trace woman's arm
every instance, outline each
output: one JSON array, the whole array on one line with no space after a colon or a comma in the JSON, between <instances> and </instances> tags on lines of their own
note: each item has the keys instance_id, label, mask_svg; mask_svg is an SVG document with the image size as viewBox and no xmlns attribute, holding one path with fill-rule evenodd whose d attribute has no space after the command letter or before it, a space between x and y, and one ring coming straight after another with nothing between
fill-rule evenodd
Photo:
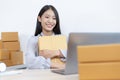
<instances>
[{"instance_id":1,"label":"woman's arm","mask_svg":"<svg viewBox=\"0 0 120 80\"><path fill-rule=\"evenodd\" d=\"M39 56L35 55L38 54L38 43L37 45L38 40L37 37L31 37L28 42L25 56L26 62L28 68L37 68L41 69L50 68L50 60L49 59L45 59L43 56Z\"/></svg>"},{"instance_id":2,"label":"woman's arm","mask_svg":"<svg viewBox=\"0 0 120 80\"><path fill-rule=\"evenodd\" d=\"M60 68L64 68L65 66L66 50L41 50L39 54L39 55L44 56L47 60L47 58L51 58L51 64L50 68L54 69L52 68L58 68L56 69ZM62 52L63 52L63 53L62 54Z\"/></svg>"},{"instance_id":3,"label":"woman's arm","mask_svg":"<svg viewBox=\"0 0 120 80\"><path fill-rule=\"evenodd\" d=\"M64 52L63 54L62 51L63 50L41 50L40 52L39 50L39 55L41 56L45 56L43 57L47 58L60 57L61 58L66 57Z\"/></svg>"}]
</instances>

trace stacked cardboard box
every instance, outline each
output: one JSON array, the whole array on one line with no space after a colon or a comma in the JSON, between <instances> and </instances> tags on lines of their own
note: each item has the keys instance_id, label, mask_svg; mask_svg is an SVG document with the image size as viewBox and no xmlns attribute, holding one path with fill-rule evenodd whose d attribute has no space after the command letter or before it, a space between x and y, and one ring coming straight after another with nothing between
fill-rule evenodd
<instances>
[{"instance_id":1,"label":"stacked cardboard box","mask_svg":"<svg viewBox=\"0 0 120 80\"><path fill-rule=\"evenodd\" d=\"M23 64L23 53L24 52L20 51L20 44L18 36L18 32L3 32L1 33L0 48L0 61L4 62L4 64L5 62L7 66L11 66L21 64Z\"/></svg>"},{"instance_id":2,"label":"stacked cardboard box","mask_svg":"<svg viewBox=\"0 0 120 80\"><path fill-rule=\"evenodd\" d=\"M0 39L0 49L2 49L2 41Z\"/></svg>"},{"instance_id":3,"label":"stacked cardboard box","mask_svg":"<svg viewBox=\"0 0 120 80\"><path fill-rule=\"evenodd\" d=\"M103 45L83 46L79 46L77 47L78 55L78 66L79 70L78 68L79 72L80 80L120 80L120 44L103 44Z\"/></svg>"}]
</instances>

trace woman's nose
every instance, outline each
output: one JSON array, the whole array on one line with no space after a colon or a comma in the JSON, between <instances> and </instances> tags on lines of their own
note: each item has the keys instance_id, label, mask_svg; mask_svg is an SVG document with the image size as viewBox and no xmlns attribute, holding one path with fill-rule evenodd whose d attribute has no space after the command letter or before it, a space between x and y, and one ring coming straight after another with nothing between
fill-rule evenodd
<instances>
[{"instance_id":1,"label":"woman's nose","mask_svg":"<svg viewBox=\"0 0 120 80\"><path fill-rule=\"evenodd\" d=\"M50 22L53 22L53 19L51 18L50 17L48 21Z\"/></svg>"}]
</instances>

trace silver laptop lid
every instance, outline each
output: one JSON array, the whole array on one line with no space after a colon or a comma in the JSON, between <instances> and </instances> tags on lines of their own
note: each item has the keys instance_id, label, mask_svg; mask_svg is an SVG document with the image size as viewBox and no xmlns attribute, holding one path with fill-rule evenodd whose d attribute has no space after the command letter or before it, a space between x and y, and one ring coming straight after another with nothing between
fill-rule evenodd
<instances>
[{"instance_id":1,"label":"silver laptop lid","mask_svg":"<svg viewBox=\"0 0 120 80\"><path fill-rule=\"evenodd\" d=\"M79 45L90 45L103 44L118 43L120 43L120 33L70 33L69 36L68 46L67 55L67 59L66 63L65 72L64 74L76 74L78 73L78 69L77 54L77 48L76 50L78 44Z\"/></svg>"}]
</instances>

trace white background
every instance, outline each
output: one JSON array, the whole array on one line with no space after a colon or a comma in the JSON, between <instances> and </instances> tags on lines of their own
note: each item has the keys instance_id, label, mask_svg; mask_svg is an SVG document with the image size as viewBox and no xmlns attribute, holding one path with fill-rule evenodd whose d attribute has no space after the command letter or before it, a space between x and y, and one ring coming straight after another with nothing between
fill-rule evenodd
<instances>
[{"instance_id":1,"label":"white background","mask_svg":"<svg viewBox=\"0 0 120 80\"><path fill-rule=\"evenodd\" d=\"M12 32L16 31L19 32L19 37L21 46L21 50L25 52L26 46L27 41L30 36L34 34L36 26L36 24L37 16L41 8L42 7L46 4L51 4L55 6L58 11L60 18L61 25L61 29L62 33L68 36L68 33L73 32L120 32L120 0L0 0L0 33L3 32L8 32L8 31ZM1 33L0 35L1 37Z\"/></svg>"}]
</instances>

